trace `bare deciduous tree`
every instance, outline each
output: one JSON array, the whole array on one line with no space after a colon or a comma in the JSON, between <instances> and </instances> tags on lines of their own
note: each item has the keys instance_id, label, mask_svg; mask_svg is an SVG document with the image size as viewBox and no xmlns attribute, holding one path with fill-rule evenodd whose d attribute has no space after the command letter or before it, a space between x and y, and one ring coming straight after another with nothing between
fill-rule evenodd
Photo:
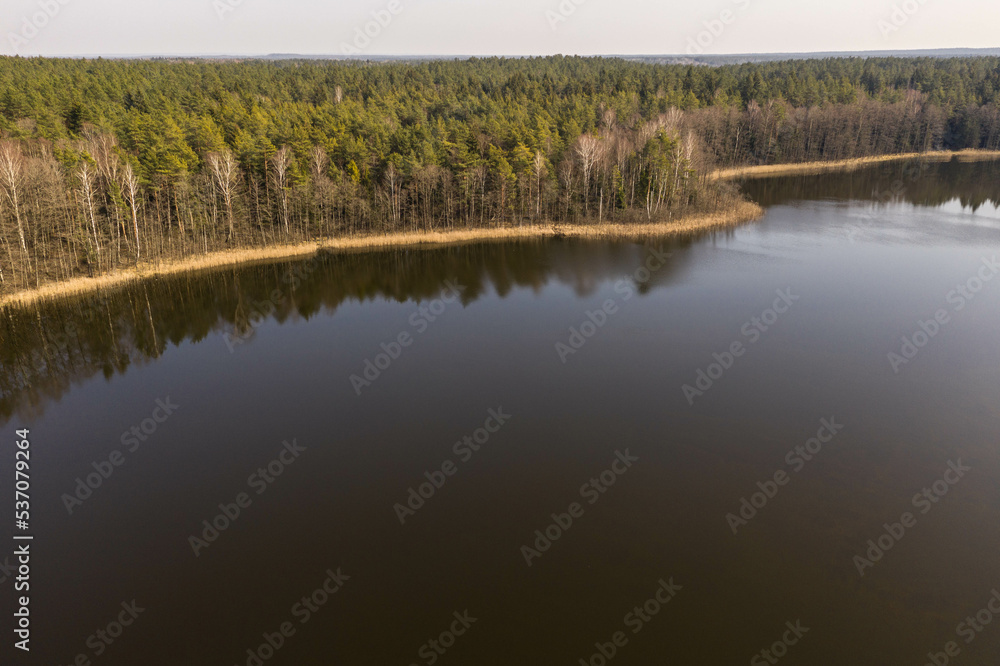
<instances>
[{"instance_id":1,"label":"bare deciduous tree","mask_svg":"<svg viewBox=\"0 0 1000 666\"><path fill-rule=\"evenodd\" d=\"M238 177L239 163L231 151L227 149L219 153L210 153L205 157L212 175L215 186L222 197L226 208L228 224L228 237L231 242L235 232L233 206Z\"/></svg>"},{"instance_id":2,"label":"bare deciduous tree","mask_svg":"<svg viewBox=\"0 0 1000 666\"><path fill-rule=\"evenodd\" d=\"M123 194L130 209L135 242L136 263L140 258L140 240L138 220L138 206L140 199L140 188L138 178L130 164L127 162L121 172L121 186Z\"/></svg>"},{"instance_id":3,"label":"bare deciduous tree","mask_svg":"<svg viewBox=\"0 0 1000 666\"><path fill-rule=\"evenodd\" d=\"M541 217L541 180L547 171L545 155L540 151L536 151L534 160L532 164L532 174L536 182L536 219Z\"/></svg>"},{"instance_id":4,"label":"bare deciduous tree","mask_svg":"<svg viewBox=\"0 0 1000 666\"><path fill-rule=\"evenodd\" d=\"M330 163L330 158L326 150L319 146L314 146L310 154L310 173L314 181L327 177L327 173Z\"/></svg>"},{"instance_id":5,"label":"bare deciduous tree","mask_svg":"<svg viewBox=\"0 0 1000 666\"><path fill-rule=\"evenodd\" d=\"M603 150L603 145L600 139L592 135L585 134L580 136L575 147L575 151L580 161L583 174L584 196L584 205L585 215L589 215L589 199L590 179L593 168L600 158Z\"/></svg>"},{"instance_id":6,"label":"bare deciduous tree","mask_svg":"<svg viewBox=\"0 0 1000 666\"><path fill-rule=\"evenodd\" d=\"M292 154L289 146L284 146L270 158L271 172L275 188L279 192L283 223L286 235L289 235L289 218L288 183L288 172L292 162Z\"/></svg>"},{"instance_id":7,"label":"bare deciduous tree","mask_svg":"<svg viewBox=\"0 0 1000 666\"><path fill-rule=\"evenodd\" d=\"M24 181L25 165L25 160L19 144L11 140L0 141L0 187L12 209L16 222L22 251L27 255L25 228L21 213L20 196Z\"/></svg>"},{"instance_id":8,"label":"bare deciduous tree","mask_svg":"<svg viewBox=\"0 0 1000 666\"><path fill-rule=\"evenodd\" d=\"M94 158L101 179L103 183L107 206L113 215L112 234L118 259L121 260L121 239L128 232L124 229L124 225L120 212L118 191L121 183L120 168L120 161L117 151L117 141L112 134L92 134L88 137L89 143L89 151Z\"/></svg>"},{"instance_id":9,"label":"bare deciduous tree","mask_svg":"<svg viewBox=\"0 0 1000 666\"><path fill-rule=\"evenodd\" d=\"M96 178L96 174L93 168L89 162L83 160L77 172L77 177L80 182L80 195L90 224L99 266L100 264L101 248L98 235L94 201L94 189Z\"/></svg>"},{"instance_id":10,"label":"bare deciduous tree","mask_svg":"<svg viewBox=\"0 0 1000 666\"><path fill-rule=\"evenodd\" d=\"M401 179L394 165L390 162L387 167L384 178L386 187L388 188L388 195L392 219L394 226L399 223L401 214L401 203L400 199Z\"/></svg>"}]
</instances>

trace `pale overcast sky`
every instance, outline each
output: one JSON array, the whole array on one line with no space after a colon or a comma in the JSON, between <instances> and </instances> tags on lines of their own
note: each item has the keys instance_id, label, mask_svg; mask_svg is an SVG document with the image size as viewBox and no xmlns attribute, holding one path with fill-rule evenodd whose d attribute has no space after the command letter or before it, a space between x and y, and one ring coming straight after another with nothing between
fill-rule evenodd
<instances>
[{"instance_id":1,"label":"pale overcast sky","mask_svg":"<svg viewBox=\"0 0 1000 666\"><path fill-rule=\"evenodd\" d=\"M695 2L648 0L271 0L0 0L0 53L28 55L248 54L255 55L274 53L341 54L347 46L368 55L433 54L437 55L642 54L783 52L1000 47L1000 2L994 0L702 0ZM357 36L367 26L372 38Z\"/></svg>"}]
</instances>

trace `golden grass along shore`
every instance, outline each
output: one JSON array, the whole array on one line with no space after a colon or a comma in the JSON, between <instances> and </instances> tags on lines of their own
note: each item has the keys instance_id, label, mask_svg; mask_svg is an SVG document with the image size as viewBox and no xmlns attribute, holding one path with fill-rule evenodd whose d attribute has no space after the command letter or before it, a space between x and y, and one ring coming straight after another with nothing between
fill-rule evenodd
<instances>
[{"instance_id":1,"label":"golden grass along shore","mask_svg":"<svg viewBox=\"0 0 1000 666\"><path fill-rule=\"evenodd\" d=\"M806 175L837 171L849 171L867 166L888 162L915 159L925 159L937 161L948 161L954 158L960 161L970 162L1000 159L1000 151L970 150L961 151L936 151L921 153L907 153L823 162L793 163L737 167L717 170L710 175L711 180L765 177L783 175Z\"/></svg>"},{"instance_id":2,"label":"golden grass along shore","mask_svg":"<svg viewBox=\"0 0 1000 666\"><path fill-rule=\"evenodd\" d=\"M635 239L664 237L731 227L759 219L765 211L757 204L740 200L732 209L717 213L692 216L669 222L644 224L557 224L441 231L408 232L337 238L264 248L234 249L153 264L141 264L135 269L120 271L91 278L85 277L46 284L36 289L21 291L0 297L0 307L29 305L37 301L69 297L97 290L111 288L142 279L230 266L307 257L321 250L350 250L395 247L426 247L482 241L498 241L563 237L602 239Z\"/></svg>"}]
</instances>

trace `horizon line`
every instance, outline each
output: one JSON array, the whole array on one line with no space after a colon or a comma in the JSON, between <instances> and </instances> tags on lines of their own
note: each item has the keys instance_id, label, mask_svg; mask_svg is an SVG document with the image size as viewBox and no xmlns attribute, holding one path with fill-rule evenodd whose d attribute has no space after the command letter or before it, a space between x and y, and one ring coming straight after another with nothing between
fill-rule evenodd
<instances>
[{"instance_id":1,"label":"horizon line","mask_svg":"<svg viewBox=\"0 0 1000 666\"><path fill-rule=\"evenodd\" d=\"M383 53L361 54L275 52L261 53L170 53L81 53L59 54L0 54L4 58L53 58L84 59L111 58L134 59L157 58L266 58L279 57L309 59L363 60L378 59L448 59L503 58L517 59L562 57L607 58L674 58L683 59L782 56L818 56L963 52L967 53L984 52L995 52L1000 55L1000 45L993 47L959 47L895 49L751 52L702 53L695 54L683 53L603 53L587 54L571 53L525 54L412 53L400 54Z\"/></svg>"}]
</instances>

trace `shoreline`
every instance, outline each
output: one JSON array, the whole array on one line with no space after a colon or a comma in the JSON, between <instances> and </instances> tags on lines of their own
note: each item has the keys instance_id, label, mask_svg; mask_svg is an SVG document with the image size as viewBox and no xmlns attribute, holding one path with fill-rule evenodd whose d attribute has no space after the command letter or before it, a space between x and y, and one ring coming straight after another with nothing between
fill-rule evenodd
<instances>
[{"instance_id":1,"label":"shoreline","mask_svg":"<svg viewBox=\"0 0 1000 666\"><path fill-rule=\"evenodd\" d=\"M710 180L727 180L787 175L811 175L835 171L847 172L863 167L890 162L917 159L924 159L936 161L949 161L954 158L962 162L986 161L1000 159L1000 151L994 151L965 149L961 151L934 151L919 153L907 153L875 156L823 162L790 163L736 167L716 170L709 175Z\"/></svg>"},{"instance_id":2,"label":"shoreline","mask_svg":"<svg viewBox=\"0 0 1000 666\"><path fill-rule=\"evenodd\" d=\"M538 224L514 227L464 229L460 230L406 232L340 237L261 248L222 250L180 259L142 264L135 268L92 277L78 277L0 296L0 310L30 305L39 301L66 298L98 290L118 287L132 282L190 272L308 257L322 250L342 251L383 249L394 247L431 247L475 242L558 238L623 239L660 238L731 227L758 220L764 215L764 210L754 202L742 201L731 209L716 213L696 215L670 222L635 224L608 223L602 224ZM1000 151L974 150L939 151L885 155L824 162L791 163L737 167L716 170L706 176L710 180L734 180L786 175L811 175L837 171L848 172L871 165L916 159L970 162L1000 160Z\"/></svg>"},{"instance_id":3,"label":"shoreline","mask_svg":"<svg viewBox=\"0 0 1000 666\"><path fill-rule=\"evenodd\" d=\"M10 307L23 307L45 300L57 300L152 278L243 265L309 257L323 250L343 251L411 247L425 248L474 242L561 238L616 239L664 238L678 235L733 227L761 219L764 209L751 201L740 201L733 208L721 212L691 216L670 222L639 224L555 224L442 231L397 232L385 234L334 238L263 248L223 250L172 261L141 265L134 269L119 271L95 277L80 277L61 282L47 283L36 289L24 290L0 297L0 311Z\"/></svg>"}]
</instances>

